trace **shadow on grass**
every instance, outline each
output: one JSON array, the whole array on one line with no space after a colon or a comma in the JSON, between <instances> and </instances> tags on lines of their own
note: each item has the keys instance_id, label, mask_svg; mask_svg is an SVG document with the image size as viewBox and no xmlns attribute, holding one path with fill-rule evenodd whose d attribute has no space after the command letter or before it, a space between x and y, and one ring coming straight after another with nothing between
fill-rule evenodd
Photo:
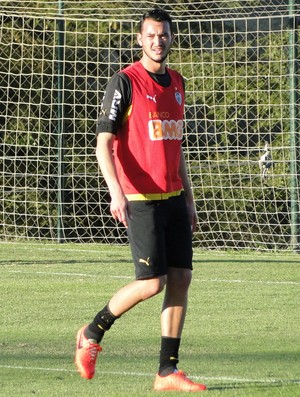
<instances>
[{"instance_id":1,"label":"shadow on grass","mask_svg":"<svg viewBox=\"0 0 300 397\"><path fill-rule=\"evenodd\" d=\"M59 260L61 259L53 260L31 260L33 261L27 260L8 260L0 261L0 266L17 266L15 265L21 266L44 265L64 265L83 264L90 265L97 264L110 264L108 265L115 264L132 263L132 259L126 259L122 258L118 259L108 259L102 260L104 259L99 258L99 260L92 260L88 258L85 260L79 260L75 259L69 260Z\"/></svg>"},{"instance_id":2,"label":"shadow on grass","mask_svg":"<svg viewBox=\"0 0 300 397\"><path fill-rule=\"evenodd\" d=\"M220 391L244 389L248 389L253 388L261 390L265 389L276 388L281 388L285 386L298 385L300 384L300 379L294 379L290 380L282 380L266 382L260 381L256 381L244 383L240 382L241 383L232 383L212 386L207 388L210 391Z\"/></svg>"},{"instance_id":3,"label":"shadow on grass","mask_svg":"<svg viewBox=\"0 0 300 397\"><path fill-rule=\"evenodd\" d=\"M299 265L300 261L300 257L299 255L299 260L283 259L264 259L257 257L257 259L226 259L222 258L216 259L198 259L194 257L193 260L194 263L220 263L225 264L223 263L238 264L251 264L263 262L265 264L279 264L277 265L295 264Z\"/></svg>"}]
</instances>

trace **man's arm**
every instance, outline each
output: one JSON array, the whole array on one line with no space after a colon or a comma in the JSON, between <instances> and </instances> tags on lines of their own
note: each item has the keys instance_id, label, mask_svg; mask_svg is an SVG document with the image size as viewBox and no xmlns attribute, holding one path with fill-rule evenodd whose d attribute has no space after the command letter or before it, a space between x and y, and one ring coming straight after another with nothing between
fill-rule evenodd
<instances>
[{"instance_id":1,"label":"man's arm","mask_svg":"<svg viewBox=\"0 0 300 397\"><path fill-rule=\"evenodd\" d=\"M129 78L123 73L117 73L112 77L108 83L101 107L101 113L98 120L96 129L97 137L96 155L98 163L109 190L111 198L111 203L110 208L113 218L119 220L127 227L127 200L120 185L115 167L112 149L115 137L122 125L123 117L131 103L131 84Z\"/></svg>"},{"instance_id":2,"label":"man's arm","mask_svg":"<svg viewBox=\"0 0 300 397\"><path fill-rule=\"evenodd\" d=\"M123 223L126 228L128 227L127 220L127 200L120 185L115 167L112 148L113 148L113 143L115 139L115 135L112 133L107 133L103 132L98 134L97 138L96 155L100 169L108 187L111 198L110 210L113 218Z\"/></svg>"},{"instance_id":3,"label":"man's arm","mask_svg":"<svg viewBox=\"0 0 300 397\"><path fill-rule=\"evenodd\" d=\"M192 232L195 232L196 230L198 220L196 210L193 194L188 176L185 159L182 147L181 148L181 155L179 169L179 174L182 180L184 190L186 198L187 205L189 213Z\"/></svg>"}]
</instances>

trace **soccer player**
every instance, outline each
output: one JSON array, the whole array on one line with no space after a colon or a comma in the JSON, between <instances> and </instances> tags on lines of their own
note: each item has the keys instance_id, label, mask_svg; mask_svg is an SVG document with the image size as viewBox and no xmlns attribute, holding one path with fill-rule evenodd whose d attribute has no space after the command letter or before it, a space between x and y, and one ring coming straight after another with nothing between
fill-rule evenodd
<instances>
[{"instance_id":1,"label":"soccer player","mask_svg":"<svg viewBox=\"0 0 300 397\"><path fill-rule=\"evenodd\" d=\"M196 227L197 219L194 200L187 173L182 147L184 108L184 85L182 76L177 72L168 68L165 63L173 41L172 21L168 13L156 8L144 14L141 20L137 37L138 42L142 49L142 58L114 75L108 83L97 125L97 140L96 157L112 198L110 208L112 216L126 227L133 257L136 279L117 291L89 325L84 326L78 331L75 361L78 370L83 378L93 379L97 355L102 350L100 343L104 335L119 318L139 303L165 291L161 315L161 341L159 366L154 383L154 390L201 391L206 389L205 385L193 382L183 371L177 369L181 338L187 307L188 291L192 276L192 234Z\"/></svg>"}]
</instances>

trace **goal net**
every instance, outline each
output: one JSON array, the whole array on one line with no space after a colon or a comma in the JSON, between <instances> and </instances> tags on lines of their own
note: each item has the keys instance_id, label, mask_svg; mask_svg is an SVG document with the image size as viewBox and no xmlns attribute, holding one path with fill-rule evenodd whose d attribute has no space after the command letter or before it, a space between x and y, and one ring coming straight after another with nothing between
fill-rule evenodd
<instances>
[{"instance_id":1,"label":"goal net","mask_svg":"<svg viewBox=\"0 0 300 397\"><path fill-rule=\"evenodd\" d=\"M300 6L284 0L262 1L178 1L155 3L171 13L176 27L175 41L168 64L184 75L186 90L186 126L184 148L198 212L199 226L194 238L194 246L210 249L242 249L275 250L299 247L299 128L299 105L298 90L299 64L297 60ZM127 241L125 229L112 220L109 210L110 197L95 158L95 125L107 80L118 70L139 58L140 52L135 39L137 23L141 14L153 6L153 2L119 1L23 1L14 2L1 1L0 47L0 239L5 241L26 239L57 241L122 243Z\"/></svg>"}]
</instances>

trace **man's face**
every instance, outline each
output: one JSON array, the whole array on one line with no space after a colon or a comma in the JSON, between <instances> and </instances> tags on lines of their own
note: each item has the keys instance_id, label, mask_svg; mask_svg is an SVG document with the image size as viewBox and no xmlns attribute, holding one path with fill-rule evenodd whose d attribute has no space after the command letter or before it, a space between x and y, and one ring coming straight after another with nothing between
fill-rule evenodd
<instances>
[{"instance_id":1,"label":"man's face","mask_svg":"<svg viewBox=\"0 0 300 397\"><path fill-rule=\"evenodd\" d=\"M159 22L155 21L151 19L146 19L143 24L142 32L137 35L138 42L142 47L145 56L151 60L157 63L161 63L165 60L168 55L173 39L171 32L169 23L167 21Z\"/></svg>"}]
</instances>

